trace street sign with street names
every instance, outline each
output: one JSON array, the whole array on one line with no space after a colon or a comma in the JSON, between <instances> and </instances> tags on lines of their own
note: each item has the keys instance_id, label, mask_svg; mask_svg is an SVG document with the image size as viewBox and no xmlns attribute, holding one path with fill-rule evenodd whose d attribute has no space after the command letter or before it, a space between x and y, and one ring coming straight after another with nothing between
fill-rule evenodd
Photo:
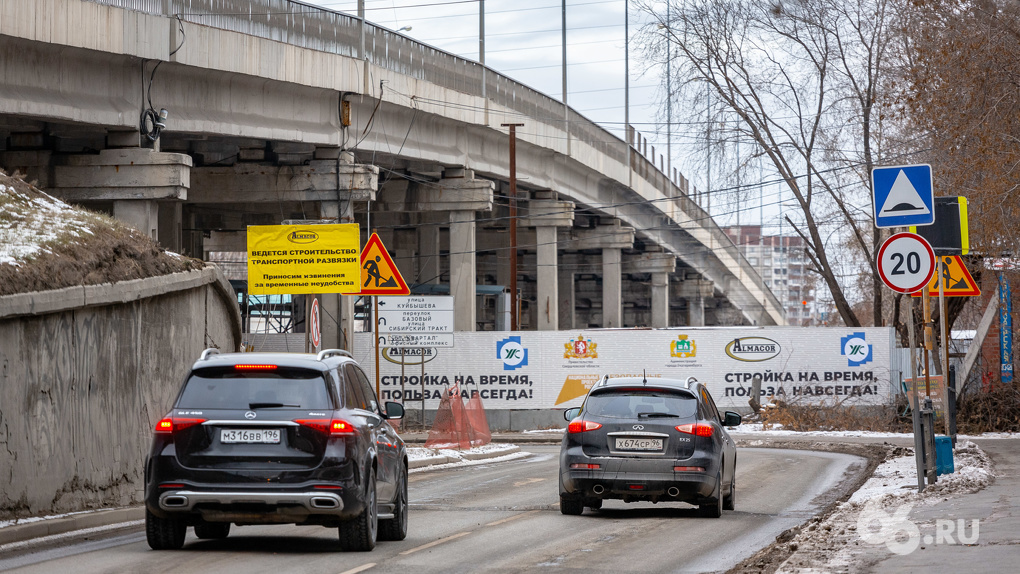
<instances>
[{"instance_id":1,"label":"street sign with street names","mask_svg":"<svg viewBox=\"0 0 1020 574\"><path fill-rule=\"evenodd\" d=\"M881 228L931 225L935 221L934 196L931 167L926 164L876 168L872 170L873 206L876 227Z\"/></svg>"},{"instance_id":2,"label":"street sign with street names","mask_svg":"<svg viewBox=\"0 0 1020 574\"><path fill-rule=\"evenodd\" d=\"M421 295L417 296L399 296L389 297L379 302L378 335L388 335L388 346L426 347L439 346L452 346L454 326L454 298L450 296L438 296ZM449 334L449 337L429 337L427 336Z\"/></svg>"},{"instance_id":3,"label":"street sign with street names","mask_svg":"<svg viewBox=\"0 0 1020 574\"><path fill-rule=\"evenodd\" d=\"M935 256L932 248L925 239L915 234L903 232L895 234L886 240L879 249L877 260L879 274L888 287L900 293L911 293L923 288L931 279L935 269Z\"/></svg>"}]
</instances>

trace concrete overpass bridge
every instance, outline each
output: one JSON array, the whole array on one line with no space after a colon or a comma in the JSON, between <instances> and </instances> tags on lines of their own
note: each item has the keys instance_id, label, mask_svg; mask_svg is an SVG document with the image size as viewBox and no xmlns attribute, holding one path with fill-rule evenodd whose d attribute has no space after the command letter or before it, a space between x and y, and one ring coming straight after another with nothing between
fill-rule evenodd
<instances>
[{"instance_id":1,"label":"concrete overpass bridge","mask_svg":"<svg viewBox=\"0 0 1020 574\"><path fill-rule=\"evenodd\" d=\"M559 102L490 69L351 16L287 0L40 0L0 3L0 167L21 172L53 195L108 212L154 236L167 247L200 257L216 252L243 252L245 225L331 218L377 229L406 280L419 284L444 283L458 300L457 329L493 328L494 309L475 295L481 285L509 285L509 159L506 123L520 123L517 145L521 317L525 329L576 329L594 327L785 324L783 307L722 231L691 198L695 191L681 174L667 175L637 149ZM353 315L348 298L331 297L324 304L346 323ZM342 344L340 332L324 332L324 345ZM165 130L154 126L160 108L168 111Z\"/></svg>"}]
</instances>

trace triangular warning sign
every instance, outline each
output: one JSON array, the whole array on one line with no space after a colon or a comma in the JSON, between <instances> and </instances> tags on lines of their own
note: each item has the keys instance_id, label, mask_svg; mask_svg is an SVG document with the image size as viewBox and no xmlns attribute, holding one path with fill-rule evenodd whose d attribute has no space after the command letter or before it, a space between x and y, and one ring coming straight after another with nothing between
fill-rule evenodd
<instances>
[{"instance_id":1,"label":"triangular warning sign","mask_svg":"<svg viewBox=\"0 0 1020 574\"><path fill-rule=\"evenodd\" d=\"M942 273L940 278L938 273L934 274L928 286L928 293L933 296L939 296L939 282L941 278L945 297L980 296L981 292L976 283L964 264L962 258L955 256L942 256ZM911 295L917 297L921 297L921 289Z\"/></svg>"},{"instance_id":2,"label":"triangular warning sign","mask_svg":"<svg viewBox=\"0 0 1020 574\"><path fill-rule=\"evenodd\" d=\"M361 295L409 295L410 291L378 235L373 233L361 253Z\"/></svg>"},{"instance_id":3,"label":"triangular warning sign","mask_svg":"<svg viewBox=\"0 0 1020 574\"><path fill-rule=\"evenodd\" d=\"M930 214L929 209L903 170L900 170L879 213L879 217Z\"/></svg>"}]
</instances>

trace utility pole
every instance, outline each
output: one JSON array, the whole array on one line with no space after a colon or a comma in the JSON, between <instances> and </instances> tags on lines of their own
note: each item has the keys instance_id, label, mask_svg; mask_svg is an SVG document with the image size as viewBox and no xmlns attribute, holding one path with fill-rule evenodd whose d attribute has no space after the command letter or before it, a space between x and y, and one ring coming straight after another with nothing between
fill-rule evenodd
<instances>
[{"instance_id":1,"label":"utility pole","mask_svg":"<svg viewBox=\"0 0 1020 574\"><path fill-rule=\"evenodd\" d=\"M516 175L516 128L525 125L521 123L507 123L500 126L509 128L509 182L510 188L509 192L510 198L510 257L511 261L510 286L512 299L511 306L511 331L519 331L517 276L518 267L517 260L517 198Z\"/></svg>"},{"instance_id":2,"label":"utility pole","mask_svg":"<svg viewBox=\"0 0 1020 574\"><path fill-rule=\"evenodd\" d=\"M666 167L667 179L672 181L671 158L671 120L672 116L671 111L672 94L671 89L671 47L670 43L671 31L671 13L670 2L667 0L666 5L666 51L667 59L666 63L667 97L667 123L666 127L667 135L667 160Z\"/></svg>"},{"instance_id":3,"label":"utility pole","mask_svg":"<svg viewBox=\"0 0 1020 574\"><path fill-rule=\"evenodd\" d=\"M630 137L629 110L629 0L625 0L625 88L625 118L624 137L627 149L626 153L628 173L628 185L633 186L633 175L631 155L632 155Z\"/></svg>"},{"instance_id":4,"label":"utility pole","mask_svg":"<svg viewBox=\"0 0 1020 574\"><path fill-rule=\"evenodd\" d=\"M567 155L570 156L571 140L570 135L569 112L567 97L568 82L567 69L567 45L566 41L567 33L567 26L566 22L567 12L566 0L561 0L561 35L562 57L562 100L564 108L564 130L566 135L567 151Z\"/></svg>"},{"instance_id":5,"label":"utility pole","mask_svg":"<svg viewBox=\"0 0 1020 574\"><path fill-rule=\"evenodd\" d=\"M484 122L487 127L488 121L489 106L487 96L487 69L485 65L485 0L479 0L479 62L482 66L481 73L482 83L481 88L481 92L484 103Z\"/></svg>"}]
</instances>

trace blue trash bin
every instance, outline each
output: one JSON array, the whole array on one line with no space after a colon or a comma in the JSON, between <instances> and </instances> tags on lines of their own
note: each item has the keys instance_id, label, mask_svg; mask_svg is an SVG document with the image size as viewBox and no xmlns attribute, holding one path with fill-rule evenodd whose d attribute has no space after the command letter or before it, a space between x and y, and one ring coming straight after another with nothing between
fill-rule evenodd
<instances>
[{"instance_id":1,"label":"blue trash bin","mask_svg":"<svg viewBox=\"0 0 1020 574\"><path fill-rule=\"evenodd\" d=\"M937 475L949 474L954 473L954 463L951 437L946 436L935 436L936 471Z\"/></svg>"}]
</instances>

